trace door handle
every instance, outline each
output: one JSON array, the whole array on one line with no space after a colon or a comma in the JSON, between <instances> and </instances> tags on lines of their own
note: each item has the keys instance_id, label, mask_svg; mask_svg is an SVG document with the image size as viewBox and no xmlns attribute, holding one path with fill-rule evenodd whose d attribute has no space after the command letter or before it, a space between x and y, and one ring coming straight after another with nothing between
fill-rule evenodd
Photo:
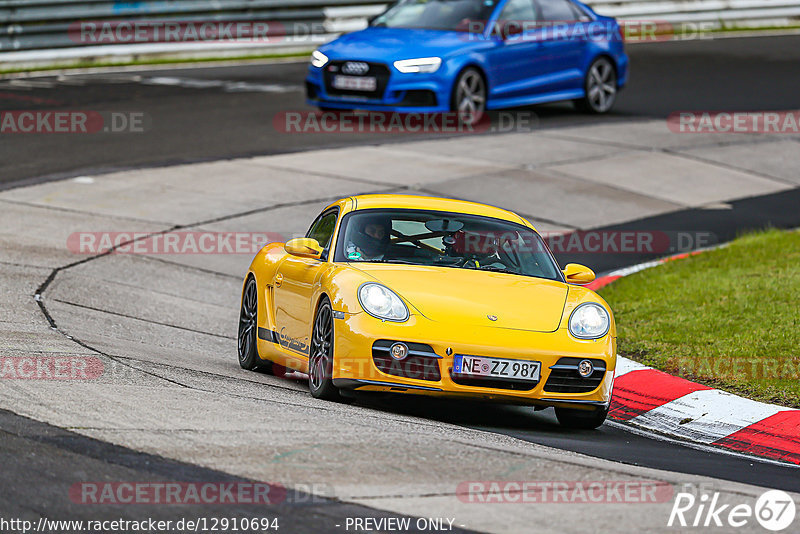
<instances>
[{"instance_id":1,"label":"door handle","mask_svg":"<svg viewBox=\"0 0 800 534\"><path fill-rule=\"evenodd\" d=\"M284 278L282 274L278 273L279 274L276 274L274 282L275 287L280 287Z\"/></svg>"}]
</instances>

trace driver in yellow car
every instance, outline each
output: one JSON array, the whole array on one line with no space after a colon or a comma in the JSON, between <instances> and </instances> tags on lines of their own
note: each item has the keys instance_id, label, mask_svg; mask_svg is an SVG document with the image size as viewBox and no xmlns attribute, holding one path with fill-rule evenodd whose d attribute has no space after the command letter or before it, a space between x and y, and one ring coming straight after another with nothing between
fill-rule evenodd
<instances>
[{"instance_id":1,"label":"driver in yellow car","mask_svg":"<svg viewBox=\"0 0 800 534\"><path fill-rule=\"evenodd\" d=\"M382 259L389 245L391 222L385 217L376 216L365 219L361 225L353 231L347 244L346 250L347 258L353 260L375 260Z\"/></svg>"}]
</instances>

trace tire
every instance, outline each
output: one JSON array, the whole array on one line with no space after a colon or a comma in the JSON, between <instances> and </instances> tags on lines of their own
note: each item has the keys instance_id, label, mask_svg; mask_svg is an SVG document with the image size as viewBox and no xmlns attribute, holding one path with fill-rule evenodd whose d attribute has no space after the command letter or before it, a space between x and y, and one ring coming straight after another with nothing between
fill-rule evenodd
<instances>
[{"instance_id":1,"label":"tire","mask_svg":"<svg viewBox=\"0 0 800 534\"><path fill-rule=\"evenodd\" d=\"M239 364L243 369L250 370L254 370L263 364L258 356L257 339L258 292L254 277L250 276L247 281L243 290L237 339Z\"/></svg>"},{"instance_id":2,"label":"tire","mask_svg":"<svg viewBox=\"0 0 800 534\"><path fill-rule=\"evenodd\" d=\"M331 304L327 298L323 297L315 316L312 331L308 373L309 379L309 389L312 397L324 400L337 401L342 400L339 390L333 384L332 376L334 356L333 329L333 318Z\"/></svg>"},{"instance_id":3,"label":"tire","mask_svg":"<svg viewBox=\"0 0 800 534\"><path fill-rule=\"evenodd\" d=\"M585 97L574 101L577 108L582 111L592 114L603 114L609 112L616 101L617 89L617 79L616 68L610 59L604 56L596 59L587 70L584 83Z\"/></svg>"},{"instance_id":4,"label":"tire","mask_svg":"<svg viewBox=\"0 0 800 534\"><path fill-rule=\"evenodd\" d=\"M607 407L591 411L575 409L561 408L555 408L556 416L561 425L568 428L579 429L595 429L601 426L604 422L607 416L609 409Z\"/></svg>"},{"instance_id":5,"label":"tire","mask_svg":"<svg viewBox=\"0 0 800 534\"><path fill-rule=\"evenodd\" d=\"M458 113L460 119L464 124L473 125L479 122L483 116L486 110L487 94L488 94L486 82L483 76L479 70L473 67L468 67L459 73L452 90L450 107L452 111Z\"/></svg>"}]
</instances>

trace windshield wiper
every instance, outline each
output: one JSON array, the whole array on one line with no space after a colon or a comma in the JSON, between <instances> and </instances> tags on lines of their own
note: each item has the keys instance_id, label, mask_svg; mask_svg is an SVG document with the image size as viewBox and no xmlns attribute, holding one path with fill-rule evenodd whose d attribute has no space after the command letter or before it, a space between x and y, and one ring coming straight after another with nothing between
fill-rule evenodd
<instances>
[{"instance_id":1,"label":"windshield wiper","mask_svg":"<svg viewBox=\"0 0 800 534\"><path fill-rule=\"evenodd\" d=\"M371 259L369 260L363 260L353 263L393 263L402 264L417 265L421 264L405 260L397 259Z\"/></svg>"},{"instance_id":2,"label":"windshield wiper","mask_svg":"<svg viewBox=\"0 0 800 534\"><path fill-rule=\"evenodd\" d=\"M513 274L520 274L515 271L513 271L505 267L487 266L482 266L478 268L478 270L482 270L496 272L501 272Z\"/></svg>"}]
</instances>

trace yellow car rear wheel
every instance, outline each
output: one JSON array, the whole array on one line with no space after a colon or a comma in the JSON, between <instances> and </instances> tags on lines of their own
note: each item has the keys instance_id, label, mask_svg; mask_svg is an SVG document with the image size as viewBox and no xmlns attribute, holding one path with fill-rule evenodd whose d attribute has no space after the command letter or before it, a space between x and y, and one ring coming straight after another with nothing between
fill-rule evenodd
<instances>
[{"instance_id":1,"label":"yellow car rear wheel","mask_svg":"<svg viewBox=\"0 0 800 534\"><path fill-rule=\"evenodd\" d=\"M249 370L254 370L258 363L259 358L257 352L257 291L255 279L251 276L247 281L243 291L238 332L238 358L240 366L244 369Z\"/></svg>"},{"instance_id":2,"label":"yellow car rear wheel","mask_svg":"<svg viewBox=\"0 0 800 534\"><path fill-rule=\"evenodd\" d=\"M247 370L255 370L269 373L273 372L273 365L271 361L261 359L258 354L257 341L258 319L258 292L255 279L250 275L243 291L238 332L238 358L240 366Z\"/></svg>"}]
</instances>

